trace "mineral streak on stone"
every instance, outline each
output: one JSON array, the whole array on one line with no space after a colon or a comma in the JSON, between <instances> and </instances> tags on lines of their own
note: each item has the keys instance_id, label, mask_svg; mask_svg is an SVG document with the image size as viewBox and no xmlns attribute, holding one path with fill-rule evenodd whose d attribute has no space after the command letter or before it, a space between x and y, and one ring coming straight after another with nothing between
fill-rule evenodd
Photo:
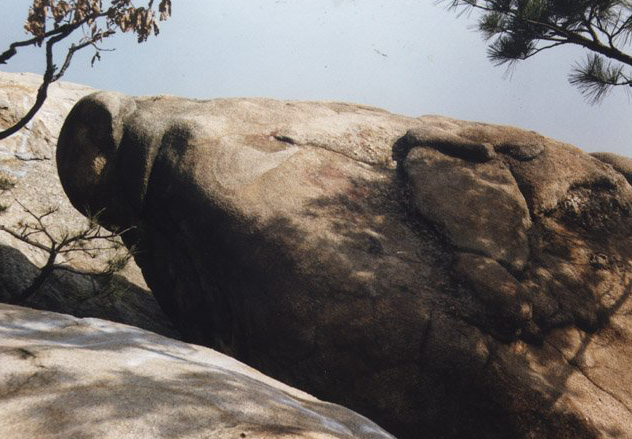
<instances>
[{"instance_id":1,"label":"mineral streak on stone","mask_svg":"<svg viewBox=\"0 0 632 439\"><path fill-rule=\"evenodd\" d=\"M68 117L60 136L57 158L61 181L75 207L86 212L103 210L103 224L136 228L124 238L138 249L136 259L160 304L190 341L215 347L278 379L366 414L399 438L442 437L504 438L563 437L583 438L632 437L632 306L629 299L632 277L632 188L619 171L571 146L521 129L430 116L415 119L351 104L290 102L256 99L189 100L171 97L135 98L99 92L80 101Z\"/></svg>"}]
</instances>

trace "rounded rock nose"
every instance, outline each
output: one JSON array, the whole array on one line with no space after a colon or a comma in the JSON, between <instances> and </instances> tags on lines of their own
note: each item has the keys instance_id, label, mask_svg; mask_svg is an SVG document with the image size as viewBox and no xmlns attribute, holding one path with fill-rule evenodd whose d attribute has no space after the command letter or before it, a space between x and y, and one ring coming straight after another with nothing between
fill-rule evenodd
<instances>
[{"instance_id":1,"label":"rounded rock nose","mask_svg":"<svg viewBox=\"0 0 632 439\"><path fill-rule=\"evenodd\" d=\"M107 212L112 197L114 188L113 173L116 163L116 157L124 126L124 118L136 109L134 100L122 94L109 92L97 92L82 98L73 108L66 119L60 133L56 156L58 171L62 186L74 207L87 216L101 215Z\"/></svg>"}]
</instances>

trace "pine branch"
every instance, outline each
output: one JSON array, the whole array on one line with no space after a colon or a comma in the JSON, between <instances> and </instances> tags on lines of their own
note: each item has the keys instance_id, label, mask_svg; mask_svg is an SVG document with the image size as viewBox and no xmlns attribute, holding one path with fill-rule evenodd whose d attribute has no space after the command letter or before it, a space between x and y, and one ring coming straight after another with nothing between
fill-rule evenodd
<instances>
[{"instance_id":1,"label":"pine branch","mask_svg":"<svg viewBox=\"0 0 632 439\"><path fill-rule=\"evenodd\" d=\"M569 82L573 85L579 88L580 92L593 104L600 103L607 96L614 86L632 85L632 81L623 73L623 65L614 66L611 62L606 61L603 57L595 54L589 54L585 62L581 64L577 63L573 68L572 72L569 76Z\"/></svg>"},{"instance_id":2,"label":"pine branch","mask_svg":"<svg viewBox=\"0 0 632 439\"><path fill-rule=\"evenodd\" d=\"M450 9L477 10L481 13L478 23L478 27L484 38L489 41L488 56L494 64L501 65L527 59L543 51L566 44L577 45L587 49L590 55L586 63L574 65L569 79L570 83L578 87L591 103L600 102L614 86L631 86L630 80L623 72L623 65L632 66L632 56L623 50L632 36L632 1L626 0L558 1L530 0L452 0L448 2ZM620 66L604 62L605 57L622 64Z\"/></svg>"}]
</instances>

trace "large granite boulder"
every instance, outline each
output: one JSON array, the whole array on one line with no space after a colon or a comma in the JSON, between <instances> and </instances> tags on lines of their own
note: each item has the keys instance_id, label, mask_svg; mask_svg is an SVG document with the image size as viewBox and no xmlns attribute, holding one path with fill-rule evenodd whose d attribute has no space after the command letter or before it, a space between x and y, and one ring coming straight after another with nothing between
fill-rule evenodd
<instances>
[{"instance_id":1,"label":"large granite boulder","mask_svg":"<svg viewBox=\"0 0 632 439\"><path fill-rule=\"evenodd\" d=\"M632 437L632 306L629 299L632 279L632 187L616 169L571 146L520 129L459 121L439 116L409 118L366 107L336 103L309 103L251 99L187 100L173 97L133 98L111 93L98 93L82 99L70 113L60 135L57 158L62 183L73 204L84 212L104 210L103 224L136 228L123 239L139 249L136 259L154 295L188 340L215 347L278 379L361 412L401 438L439 437L566 438Z\"/></svg>"},{"instance_id":2,"label":"large granite boulder","mask_svg":"<svg viewBox=\"0 0 632 439\"><path fill-rule=\"evenodd\" d=\"M18 232L24 223L34 222L25 209L39 215L50 209L57 210L47 217L48 232L58 237L67 232L72 234L85 227L86 219L70 204L60 184L54 158L58 134L65 118L73 105L82 97L95 91L90 87L64 82L56 82L50 85L47 101L28 125L17 133L0 141L0 180L8 180L16 185L9 191L0 191L0 206L9 206L5 212L0 207L0 224ZM173 337L179 336L150 293L139 270L133 262L107 282L99 273L110 256L106 251L93 258L79 251L60 255L56 262L72 270L55 270L39 290L23 304L28 306L81 316L99 317L137 326ZM27 244L0 230L0 302L10 301L31 284L47 261L48 254L35 246ZM38 74L0 72L0 129L13 124L28 111L33 102L42 79ZM43 234L30 236L41 244L49 244Z\"/></svg>"},{"instance_id":3,"label":"large granite boulder","mask_svg":"<svg viewBox=\"0 0 632 439\"><path fill-rule=\"evenodd\" d=\"M275 438L298 439L395 439L373 422L343 407L321 401L305 393L278 382L231 358L206 348L180 342L132 327L96 319L78 319L65 315L0 304L0 437L15 439L45 438L171 438L256 439Z\"/></svg>"}]
</instances>

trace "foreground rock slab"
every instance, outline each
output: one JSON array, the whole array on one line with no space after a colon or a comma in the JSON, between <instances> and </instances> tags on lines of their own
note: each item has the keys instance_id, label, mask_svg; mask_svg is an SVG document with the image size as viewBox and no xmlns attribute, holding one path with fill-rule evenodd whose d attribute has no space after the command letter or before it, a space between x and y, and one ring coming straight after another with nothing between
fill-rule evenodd
<instances>
[{"instance_id":1,"label":"foreground rock slab","mask_svg":"<svg viewBox=\"0 0 632 439\"><path fill-rule=\"evenodd\" d=\"M180 342L132 327L96 319L79 319L65 315L0 304L0 437L13 439L90 437L99 438L292 438L329 439L340 438L395 439L371 421L342 407L320 401L307 394L273 380L231 358L206 348Z\"/></svg>"},{"instance_id":2,"label":"foreground rock slab","mask_svg":"<svg viewBox=\"0 0 632 439\"><path fill-rule=\"evenodd\" d=\"M102 223L135 228L124 239L139 250L136 259L159 302L187 339L219 349L280 380L363 413L400 438L579 438L632 437L632 245L632 188L624 176L625 160L612 166L569 145L523 130L430 116L415 119L353 104L290 102L256 99L189 100L172 97L136 98L100 92L81 100L72 110L60 135L57 157L61 181L74 206L83 211L103 211Z\"/></svg>"}]
</instances>

